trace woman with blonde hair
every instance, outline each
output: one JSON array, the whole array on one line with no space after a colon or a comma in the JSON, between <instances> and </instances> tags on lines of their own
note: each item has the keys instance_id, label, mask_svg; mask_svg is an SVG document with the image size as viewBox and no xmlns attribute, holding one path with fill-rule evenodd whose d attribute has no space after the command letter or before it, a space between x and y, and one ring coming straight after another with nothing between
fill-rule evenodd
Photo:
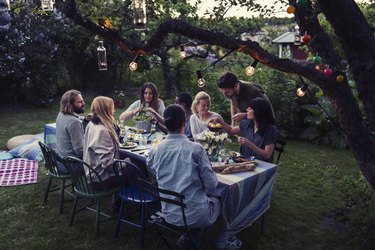
<instances>
[{"instance_id":1,"label":"woman with blonde hair","mask_svg":"<svg viewBox=\"0 0 375 250\"><path fill-rule=\"evenodd\" d=\"M192 110L193 114L191 115L190 120L191 131L192 135L195 140L199 139L204 131L207 130L207 125L209 121L215 118L223 119L220 114L213 112L209 110L211 105L211 99L209 95L205 92L202 91L197 93L194 99L192 106Z\"/></svg>"},{"instance_id":2,"label":"woman with blonde hair","mask_svg":"<svg viewBox=\"0 0 375 250\"><path fill-rule=\"evenodd\" d=\"M83 150L83 160L95 169L99 174L104 184L108 189L119 185L115 174L112 169L112 165L115 160L119 158L119 140L116 128L114 116L115 109L114 106L114 102L110 97L98 96L93 101L91 106L92 118L91 122L87 126L84 137ZM92 185L97 189L101 189L101 185L93 179ZM89 174L87 169L85 169L87 175Z\"/></svg>"}]
</instances>

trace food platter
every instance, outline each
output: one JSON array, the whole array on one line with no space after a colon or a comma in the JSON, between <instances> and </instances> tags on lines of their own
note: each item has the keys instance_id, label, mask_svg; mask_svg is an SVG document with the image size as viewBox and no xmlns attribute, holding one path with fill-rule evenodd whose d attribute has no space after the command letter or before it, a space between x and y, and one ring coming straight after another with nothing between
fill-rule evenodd
<instances>
[{"instance_id":1,"label":"food platter","mask_svg":"<svg viewBox=\"0 0 375 250\"><path fill-rule=\"evenodd\" d=\"M207 124L207 127L210 131L215 132L217 132L221 130L222 128L221 124L220 123L216 123L210 122Z\"/></svg>"},{"instance_id":2,"label":"food platter","mask_svg":"<svg viewBox=\"0 0 375 250\"><path fill-rule=\"evenodd\" d=\"M120 145L121 148L127 149L131 149L136 147L139 145L135 142L129 141L127 141Z\"/></svg>"},{"instance_id":3,"label":"food platter","mask_svg":"<svg viewBox=\"0 0 375 250\"><path fill-rule=\"evenodd\" d=\"M234 161L233 162L237 163L246 162L253 160L253 158L251 157L240 156L242 155L233 157L230 158Z\"/></svg>"}]
</instances>

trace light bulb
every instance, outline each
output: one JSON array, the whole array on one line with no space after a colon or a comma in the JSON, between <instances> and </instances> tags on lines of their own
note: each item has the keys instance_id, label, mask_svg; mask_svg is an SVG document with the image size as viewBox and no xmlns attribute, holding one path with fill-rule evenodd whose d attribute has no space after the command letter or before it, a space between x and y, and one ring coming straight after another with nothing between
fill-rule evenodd
<instances>
[{"instance_id":1,"label":"light bulb","mask_svg":"<svg viewBox=\"0 0 375 250\"><path fill-rule=\"evenodd\" d=\"M248 66L245 70L246 75L251 76L255 73L255 68L252 66Z\"/></svg>"},{"instance_id":2,"label":"light bulb","mask_svg":"<svg viewBox=\"0 0 375 250\"><path fill-rule=\"evenodd\" d=\"M301 88L298 88L296 92L297 96L302 97L305 95L306 92L307 91L302 88L304 87L299 87Z\"/></svg>"},{"instance_id":3,"label":"light bulb","mask_svg":"<svg viewBox=\"0 0 375 250\"><path fill-rule=\"evenodd\" d=\"M132 72L133 71L137 70L138 67L138 63L134 61L129 64L129 68Z\"/></svg>"},{"instance_id":4,"label":"light bulb","mask_svg":"<svg viewBox=\"0 0 375 250\"><path fill-rule=\"evenodd\" d=\"M182 59L186 57L186 52L184 51L180 51L180 58Z\"/></svg>"},{"instance_id":5,"label":"light bulb","mask_svg":"<svg viewBox=\"0 0 375 250\"><path fill-rule=\"evenodd\" d=\"M198 87L202 88L203 87L205 86L205 80L203 78L199 78L198 81Z\"/></svg>"}]
</instances>

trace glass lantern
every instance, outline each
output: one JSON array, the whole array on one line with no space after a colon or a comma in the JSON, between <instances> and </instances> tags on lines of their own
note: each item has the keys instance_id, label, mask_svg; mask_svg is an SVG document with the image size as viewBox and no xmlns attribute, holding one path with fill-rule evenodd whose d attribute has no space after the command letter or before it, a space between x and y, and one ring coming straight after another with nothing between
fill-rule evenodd
<instances>
[{"instance_id":1,"label":"glass lantern","mask_svg":"<svg viewBox=\"0 0 375 250\"><path fill-rule=\"evenodd\" d=\"M41 0L41 7L43 11L53 11L55 2L54 0Z\"/></svg>"},{"instance_id":2,"label":"glass lantern","mask_svg":"<svg viewBox=\"0 0 375 250\"><path fill-rule=\"evenodd\" d=\"M147 0L133 0L133 5L134 21L135 29L138 30L144 30L146 27L146 3L145 1Z\"/></svg>"},{"instance_id":3,"label":"glass lantern","mask_svg":"<svg viewBox=\"0 0 375 250\"><path fill-rule=\"evenodd\" d=\"M99 47L97 49L98 67L99 71L103 71L107 70L107 62L106 53L106 49L103 45L103 41L99 41Z\"/></svg>"},{"instance_id":4,"label":"glass lantern","mask_svg":"<svg viewBox=\"0 0 375 250\"><path fill-rule=\"evenodd\" d=\"M0 11L9 11L10 9L10 1L8 0L0 0Z\"/></svg>"}]
</instances>

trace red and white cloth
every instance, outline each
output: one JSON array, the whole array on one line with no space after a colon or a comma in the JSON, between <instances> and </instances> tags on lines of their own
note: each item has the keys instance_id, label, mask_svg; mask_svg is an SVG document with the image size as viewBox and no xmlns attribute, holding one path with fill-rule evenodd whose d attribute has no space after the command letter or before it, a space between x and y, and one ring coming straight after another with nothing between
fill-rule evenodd
<instances>
[{"instance_id":1,"label":"red and white cloth","mask_svg":"<svg viewBox=\"0 0 375 250\"><path fill-rule=\"evenodd\" d=\"M38 161L34 160L30 160L22 158L15 158L17 159L5 160L0 160L0 186L14 186L19 185L32 184L37 182L38 172Z\"/></svg>"}]
</instances>

